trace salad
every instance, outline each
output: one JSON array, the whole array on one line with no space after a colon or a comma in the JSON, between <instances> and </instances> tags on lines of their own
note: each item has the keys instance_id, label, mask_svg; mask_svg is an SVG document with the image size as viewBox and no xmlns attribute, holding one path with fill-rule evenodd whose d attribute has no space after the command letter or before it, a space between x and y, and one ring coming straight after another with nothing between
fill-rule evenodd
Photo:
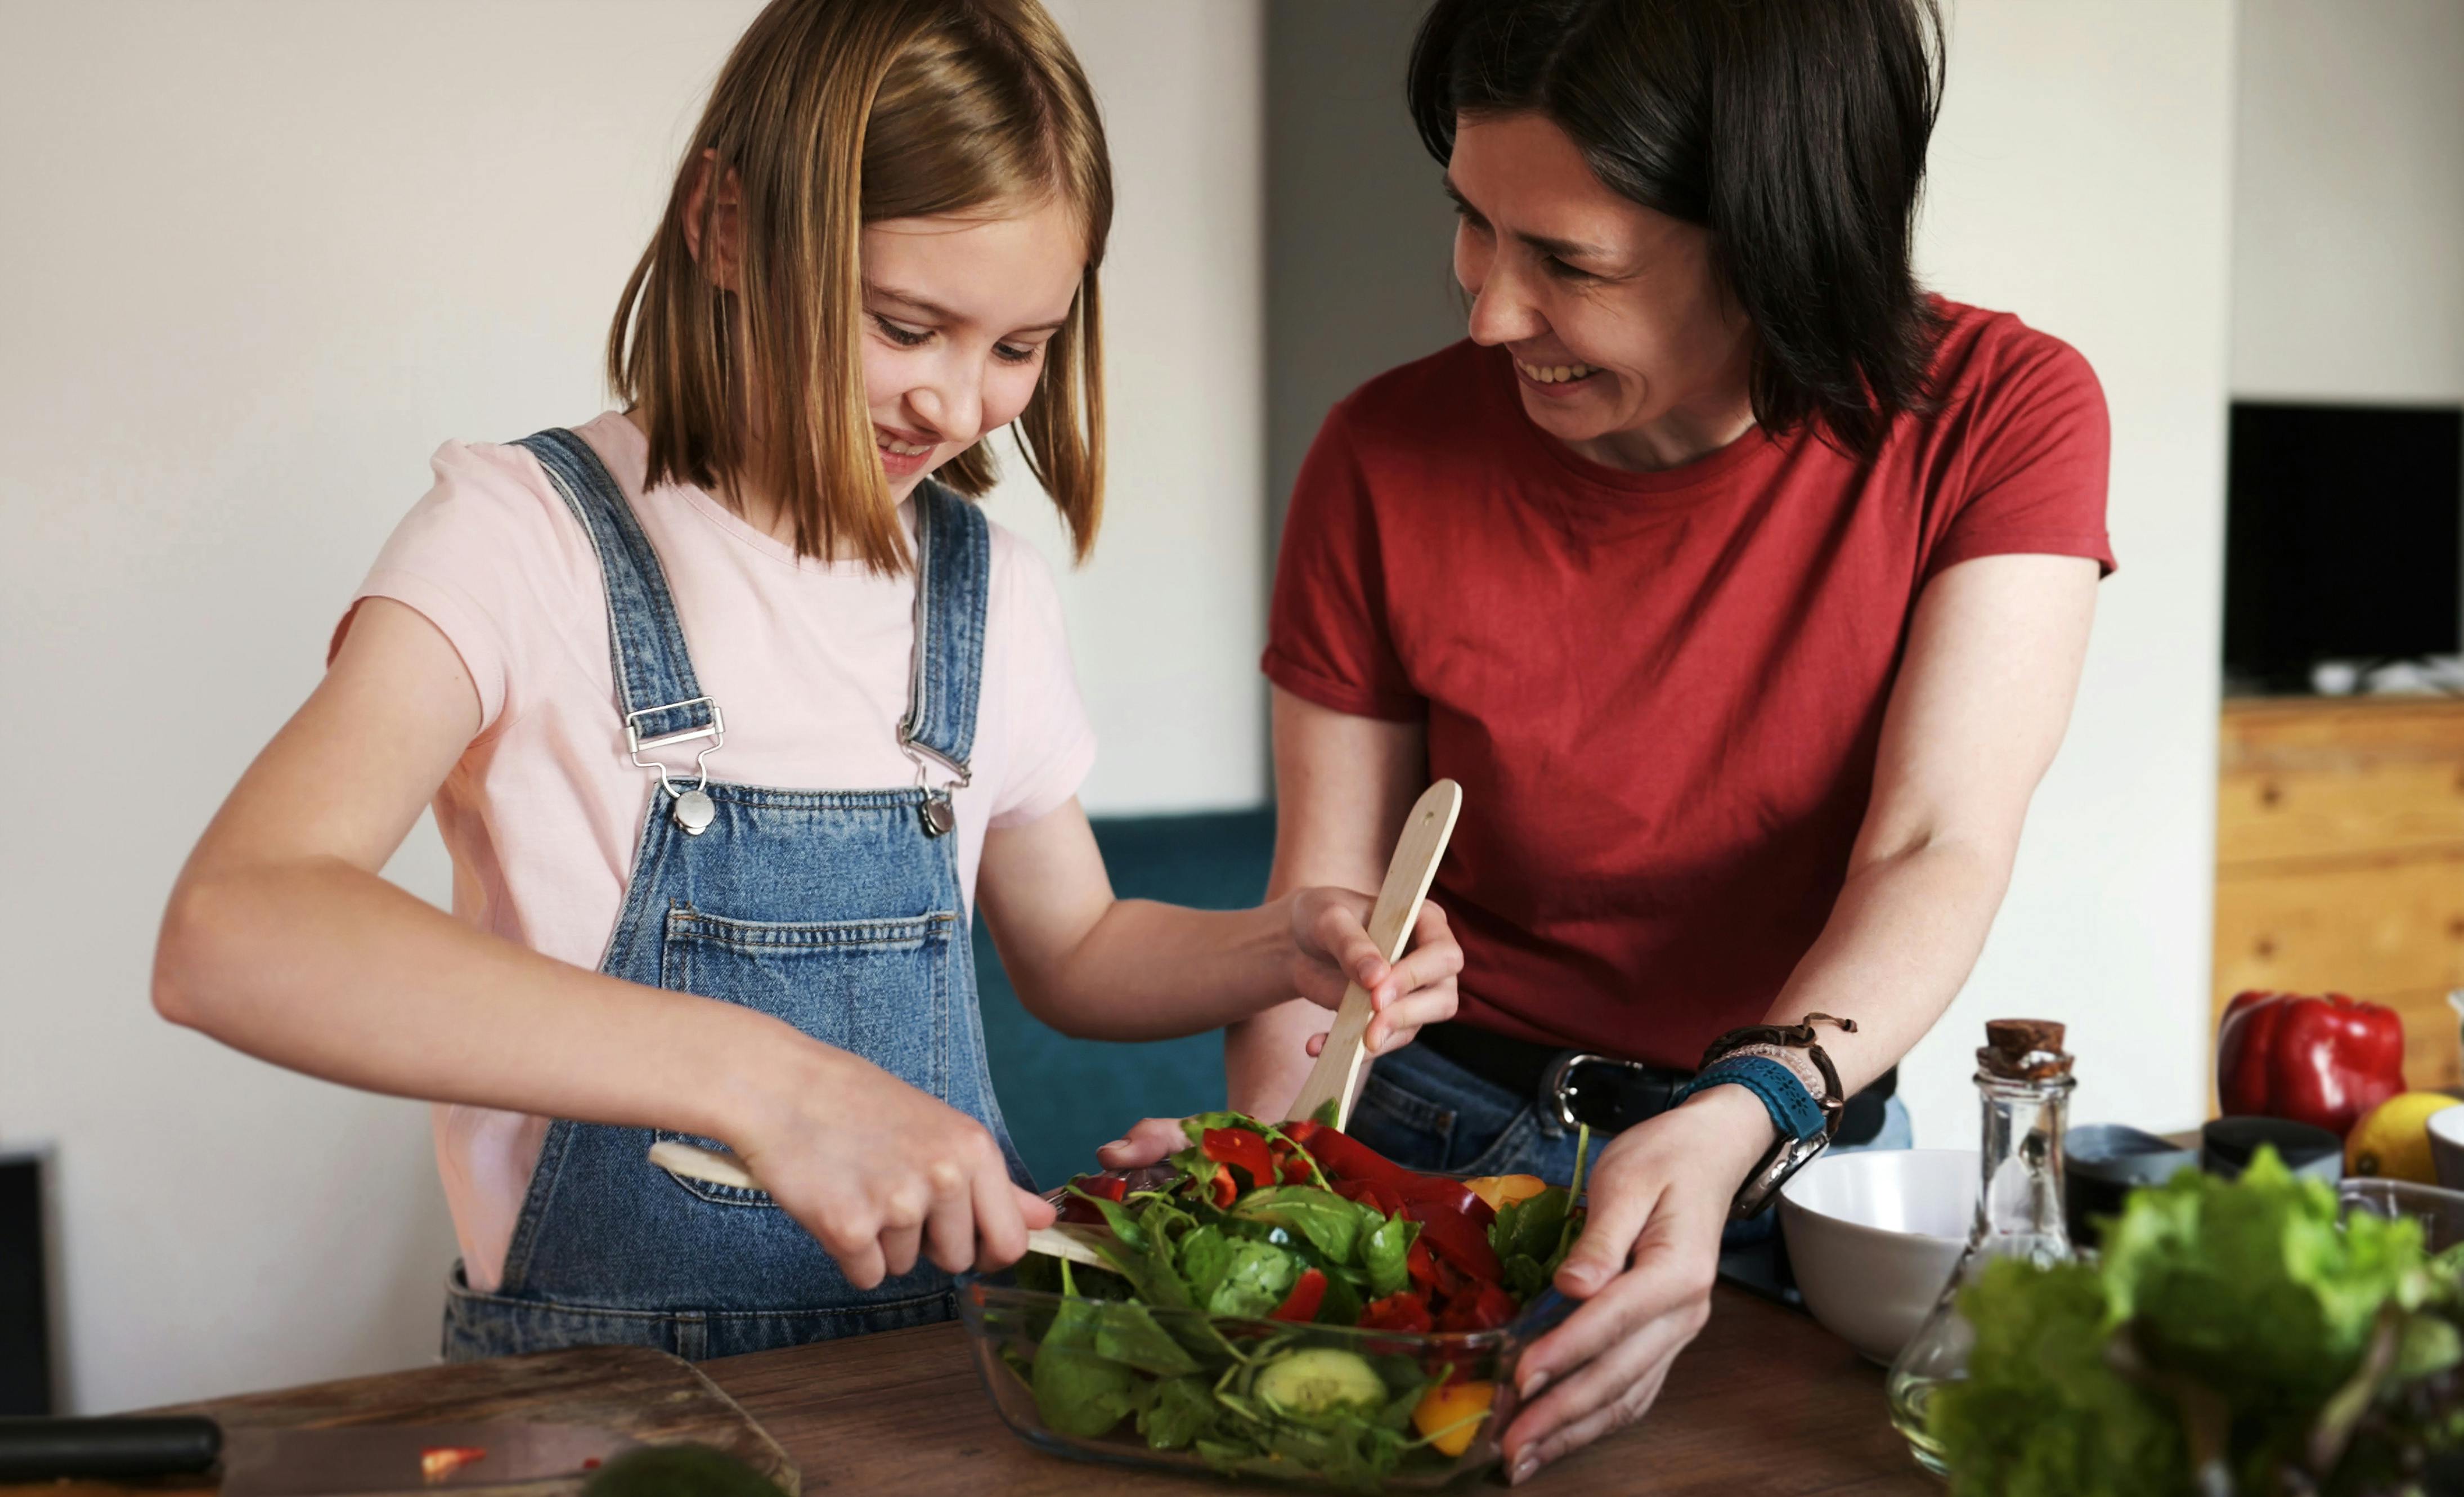
<instances>
[{"instance_id":1,"label":"salad","mask_svg":"<svg viewBox=\"0 0 2464 1497\"><path fill-rule=\"evenodd\" d=\"M1189 1146L1173 1156L1157 1189L1138 1189L1120 1176L1080 1176L1067 1189L1063 1219L1110 1229L1085 1233L1105 1268L1031 1256L1017 1270L1023 1286L1062 1296L1040 1333L1001 1348L1001 1358L1031 1393L1036 1415L1047 1429L1069 1438L1193 1454L1221 1472L1313 1478L1364 1490L1421 1466L1446 1469L1472 1445L1497 1400L1499 1338L1459 1335L1501 1330L1545 1290L1580 1229L1579 1186L1589 1137L1581 1139L1573 1188L1549 1186L1528 1175L1466 1180L1404 1170L1336 1129L1313 1122L1275 1124L1220 1112L1184 1120Z\"/></svg>"}]
</instances>

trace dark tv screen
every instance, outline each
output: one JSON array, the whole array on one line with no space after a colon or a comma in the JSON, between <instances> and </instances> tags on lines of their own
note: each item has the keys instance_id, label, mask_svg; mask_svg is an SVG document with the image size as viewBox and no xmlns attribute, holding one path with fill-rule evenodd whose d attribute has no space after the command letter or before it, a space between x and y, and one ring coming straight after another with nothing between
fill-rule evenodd
<instances>
[{"instance_id":1,"label":"dark tv screen","mask_svg":"<svg viewBox=\"0 0 2464 1497\"><path fill-rule=\"evenodd\" d=\"M2299 686L2321 659L2388 660L2457 652L2464 628L2464 408L2234 403L2230 421L2224 646L2228 671L2274 685Z\"/></svg>"}]
</instances>

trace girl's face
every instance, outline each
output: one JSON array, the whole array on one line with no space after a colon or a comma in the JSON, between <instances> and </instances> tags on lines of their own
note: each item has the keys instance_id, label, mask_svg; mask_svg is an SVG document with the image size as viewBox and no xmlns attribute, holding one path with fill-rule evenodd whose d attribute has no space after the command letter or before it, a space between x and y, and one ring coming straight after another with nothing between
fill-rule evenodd
<instances>
[{"instance_id":1,"label":"girl's face","mask_svg":"<svg viewBox=\"0 0 2464 1497\"><path fill-rule=\"evenodd\" d=\"M1678 448L1707 431L1715 445L1738 434L1749 412L1751 326L1725 295L1712 266L1708 231L1641 207L1602 185L1563 129L1537 114L1461 118L1446 180L1460 211L1454 249L1455 275L1472 299L1468 331L1476 342L1506 347L1513 360L1523 405L1535 425L1578 451L1619 466L1658 466L1695 455L1656 438L1673 434Z\"/></svg>"},{"instance_id":2,"label":"girl's face","mask_svg":"<svg viewBox=\"0 0 2464 1497\"><path fill-rule=\"evenodd\" d=\"M866 320L862 361L875 446L894 498L905 498L924 476L1024 410L1044 367L1047 344L1068 317L1085 267L1084 238L1074 216L1057 198L1008 216L935 217L878 221L864 228L861 250Z\"/></svg>"}]
</instances>

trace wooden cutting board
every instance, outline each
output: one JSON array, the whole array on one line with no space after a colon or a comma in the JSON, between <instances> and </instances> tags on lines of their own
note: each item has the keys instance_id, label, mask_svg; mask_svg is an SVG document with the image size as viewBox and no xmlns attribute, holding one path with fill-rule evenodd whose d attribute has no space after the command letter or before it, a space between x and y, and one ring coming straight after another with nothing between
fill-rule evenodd
<instances>
[{"instance_id":1,"label":"wooden cutting board","mask_svg":"<svg viewBox=\"0 0 2464 1497\"><path fill-rule=\"evenodd\" d=\"M208 1415L228 1427L317 1427L367 1424L517 1420L577 1423L618 1431L647 1443L699 1442L725 1451L768 1476L790 1497L801 1493L800 1473L779 1444L730 1398L689 1363L666 1354L643 1348L601 1347L426 1368L147 1412ZM117 1497L121 1494L215 1491L219 1486L210 1477L139 1483L60 1483L0 1486L5 1497ZM580 1490L581 1479L489 1487L457 1487L458 1497L560 1497Z\"/></svg>"}]
</instances>

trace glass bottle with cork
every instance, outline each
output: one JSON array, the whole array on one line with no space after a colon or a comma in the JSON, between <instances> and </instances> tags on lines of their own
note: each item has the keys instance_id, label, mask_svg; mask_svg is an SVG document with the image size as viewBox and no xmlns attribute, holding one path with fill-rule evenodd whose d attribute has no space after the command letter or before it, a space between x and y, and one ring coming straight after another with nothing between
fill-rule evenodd
<instances>
[{"instance_id":1,"label":"glass bottle with cork","mask_svg":"<svg viewBox=\"0 0 2464 1497\"><path fill-rule=\"evenodd\" d=\"M2062 1202L2062 1146L2068 1097L2074 1088L2071 1055L2062 1049L2064 1025L2048 1020L1989 1021L1975 1078L1982 1105L1981 1176L1977 1210L1968 1245L1930 1314L1893 1362L1886 1392L1894 1424L1909 1442L1917 1460L1930 1471L1945 1473L1939 1442L1929 1433L1926 1411L1935 1388L1966 1376L1975 1332L1957 1304L1962 1291L1995 1259L2015 1256L2044 1266L2072 1257Z\"/></svg>"}]
</instances>

